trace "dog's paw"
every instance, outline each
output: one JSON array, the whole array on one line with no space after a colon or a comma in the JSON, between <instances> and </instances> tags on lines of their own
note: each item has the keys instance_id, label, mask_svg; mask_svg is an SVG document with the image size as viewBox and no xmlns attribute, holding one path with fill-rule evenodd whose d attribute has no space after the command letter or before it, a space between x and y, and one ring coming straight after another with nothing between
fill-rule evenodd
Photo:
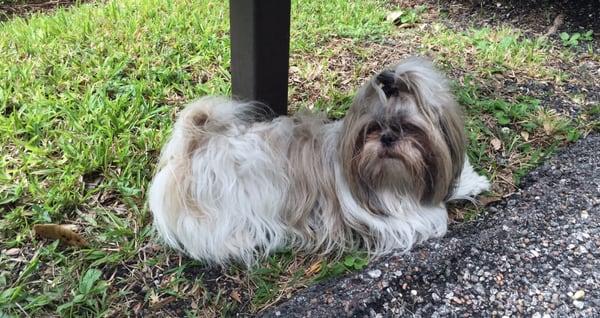
<instances>
[{"instance_id":1,"label":"dog's paw","mask_svg":"<svg viewBox=\"0 0 600 318\"><path fill-rule=\"evenodd\" d=\"M461 199L472 200L476 196L481 193L489 190L491 185L487 177L480 175L476 172L474 170L472 166L467 159L465 162L461 175L453 192L449 200L463 200Z\"/></svg>"}]
</instances>

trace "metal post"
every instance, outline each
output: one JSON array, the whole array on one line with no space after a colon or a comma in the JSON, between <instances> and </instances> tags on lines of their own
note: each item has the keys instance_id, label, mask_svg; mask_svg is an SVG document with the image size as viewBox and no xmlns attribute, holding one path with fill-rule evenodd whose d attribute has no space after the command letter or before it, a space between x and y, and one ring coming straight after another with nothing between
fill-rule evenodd
<instances>
[{"instance_id":1,"label":"metal post","mask_svg":"<svg viewBox=\"0 0 600 318\"><path fill-rule=\"evenodd\" d=\"M263 102L278 115L285 115L287 111L287 99L289 56L289 41L291 0L230 0L231 69L233 96L242 100Z\"/></svg>"}]
</instances>

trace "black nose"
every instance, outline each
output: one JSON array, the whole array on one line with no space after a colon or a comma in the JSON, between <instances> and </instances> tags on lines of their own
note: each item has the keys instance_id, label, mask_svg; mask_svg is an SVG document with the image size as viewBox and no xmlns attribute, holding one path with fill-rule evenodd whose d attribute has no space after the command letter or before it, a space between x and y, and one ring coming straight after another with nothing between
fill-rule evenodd
<instances>
[{"instance_id":1,"label":"black nose","mask_svg":"<svg viewBox=\"0 0 600 318\"><path fill-rule=\"evenodd\" d=\"M383 145L387 147L391 146L396 139L396 137L389 133L385 133L381 135L380 140Z\"/></svg>"}]
</instances>

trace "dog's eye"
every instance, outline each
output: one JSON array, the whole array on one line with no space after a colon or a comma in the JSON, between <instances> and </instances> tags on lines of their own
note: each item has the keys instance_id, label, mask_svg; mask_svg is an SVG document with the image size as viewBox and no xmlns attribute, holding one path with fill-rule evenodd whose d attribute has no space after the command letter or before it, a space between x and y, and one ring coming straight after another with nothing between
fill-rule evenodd
<instances>
[{"instance_id":1,"label":"dog's eye","mask_svg":"<svg viewBox=\"0 0 600 318\"><path fill-rule=\"evenodd\" d=\"M417 126L409 123L395 123L390 126L391 129L396 132L405 135L406 135L418 133L422 130Z\"/></svg>"},{"instance_id":2,"label":"dog's eye","mask_svg":"<svg viewBox=\"0 0 600 318\"><path fill-rule=\"evenodd\" d=\"M380 131L381 129L380 125L376 123L373 123L368 126L367 125L366 134L370 134L376 132L376 131Z\"/></svg>"}]
</instances>

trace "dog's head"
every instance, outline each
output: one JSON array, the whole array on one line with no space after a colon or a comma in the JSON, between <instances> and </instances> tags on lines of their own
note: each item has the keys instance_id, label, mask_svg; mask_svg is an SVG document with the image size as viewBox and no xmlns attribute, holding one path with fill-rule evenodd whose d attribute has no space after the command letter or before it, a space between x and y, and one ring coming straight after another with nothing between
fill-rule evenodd
<instances>
[{"instance_id":1,"label":"dog's head","mask_svg":"<svg viewBox=\"0 0 600 318\"><path fill-rule=\"evenodd\" d=\"M360 89L344 120L343 131L340 141L342 165L353 195L371 211L383 211L377 195L386 191L411 198L422 204L438 204L444 200L451 190L463 166L465 147L465 138L462 115L451 94L444 78L434 70L429 62L419 59L411 59L375 76Z\"/></svg>"}]
</instances>

